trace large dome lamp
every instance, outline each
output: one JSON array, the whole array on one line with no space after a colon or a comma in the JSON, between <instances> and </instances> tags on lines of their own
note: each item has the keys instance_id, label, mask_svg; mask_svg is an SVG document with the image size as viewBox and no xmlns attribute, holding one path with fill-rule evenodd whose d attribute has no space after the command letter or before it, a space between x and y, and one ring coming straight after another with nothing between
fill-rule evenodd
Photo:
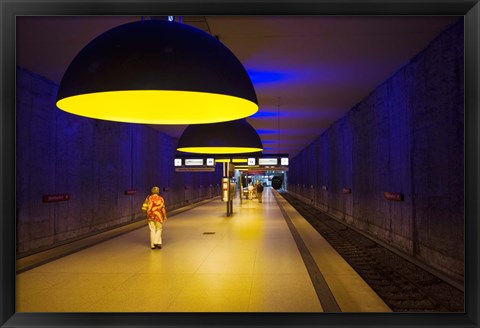
<instances>
[{"instance_id":1,"label":"large dome lamp","mask_svg":"<svg viewBox=\"0 0 480 328\"><path fill-rule=\"evenodd\" d=\"M153 124L197 124L228 121L247 117L258 111L258 104L254 88L249 76L241 63L230 50L214 37L199 29L181 23L158 20L146 20L121 25L105 32L94 39L79 52L67 69L60 83L57 99L57 107L69 113L92 118L122 122Z\"/></svg>"}]
</instances>

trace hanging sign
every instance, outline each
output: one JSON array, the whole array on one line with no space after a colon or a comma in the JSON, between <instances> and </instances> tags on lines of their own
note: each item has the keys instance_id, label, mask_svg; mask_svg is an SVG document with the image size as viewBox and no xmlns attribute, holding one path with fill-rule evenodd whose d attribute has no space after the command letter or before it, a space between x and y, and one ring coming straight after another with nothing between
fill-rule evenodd
<instances>
[{"instance_id":1,"label":"hanging sign","mask_svg":"<svg viewBox=\"0 0 480 328\"><path fill-rule=\"evenodd\" d=\"M278 163L278 159L276 158L259 158L258 161L259 165L277 165Z\"/></svg>"},{"instance_id":2,"label":"hanging sign","mask_svg":"<svg viewBox=\"0 0 480 328\"><path fill-rule=\"evenodd\" d=\"M199 158L197 159L185 159L185 166L200 166L204 165L204 163L203 159Z\"/></svg>"},{"instance_id":3,"label":"hanging sign","mask_svg":"<svg viewBox=\"0 0 480 328\"><path fill-rule=\"evenodd\" d=\"M180 158L175 158L174 161L174 166L177 167L181 167L182 165L182 159Z\"/></svg>"}]
</instances>

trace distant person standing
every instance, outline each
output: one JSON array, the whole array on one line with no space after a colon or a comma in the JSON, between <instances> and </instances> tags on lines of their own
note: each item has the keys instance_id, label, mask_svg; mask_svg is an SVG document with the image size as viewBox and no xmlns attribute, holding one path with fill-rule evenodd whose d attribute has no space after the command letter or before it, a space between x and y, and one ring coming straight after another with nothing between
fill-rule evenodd
<instances>
[{"instance_id":1,"label":"distant person standing","mask_svg":"<svg viewBox=\"0 0 480 328\"><path fill-rule=\"evenodd\" d=\"M144 203L141 209L146 211L149 226L150 230L150 239L151 249L162 249L162 230L163 224L167 219L166 210L164 200L159 194L159 187L155 186L151 190L151 194L146 198Z\"/></svg>"},{"instance_id":2,"label":"distant person standing","mask_svg":"<svg viewBox=\"0 0 480 328\"><path fill-rule=\"evenodd\" d=\"M259 181L257 181L256 189L257 197L259 201L259 203L262 203L262 195L264 188L261 182Z\"/></svg>"},{"instance_id":3,"label":"distant person standing","mask_svg":"<svg viewBox=\"0 0 480 328\"><path fill-rule=\"evenodd\" d=\"M253 192L254 188L252 184L253 183L249 183L247 190L248 188L248 199L252 200L253 198Z\"/></svg>"}]
</instances>

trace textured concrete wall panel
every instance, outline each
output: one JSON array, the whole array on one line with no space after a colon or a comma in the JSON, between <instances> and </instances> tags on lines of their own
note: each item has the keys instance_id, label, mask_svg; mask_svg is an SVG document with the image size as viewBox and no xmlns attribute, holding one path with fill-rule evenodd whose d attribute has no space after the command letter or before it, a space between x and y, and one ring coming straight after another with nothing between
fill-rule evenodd
<instances>
[{"instance_id":1,"label":"textured concrete wall panel","mask_svg":"<svg viewBox=\"0 0 480 328\"><path fill-rule=\"evenodd\" d=\"M423 50L402 67L314 141L317 146L317 161L312 161L321 176L316 180L317 186L328 184L328 192L315 198L317 206L338 218L413 256L459 280L463 279L464 239L464 150L464 93L463 21L461 17L457 22L446 29ZM383 192L397 192L403 195L403 201L389 201L384 199ZM300 174L291 176L289 171L290 182L301 187L305 180ZM352 187L351 206L346 201L346 195L341 193L341 187ZM294 157L290 171L295 172L298 162ZM304 194L303 189L299 188L290 192ZM309 149L304 149L297 157L302 158Z\"/></svg>"},{"instance_id":2,"label":"textured concrete wall panel","mask_svg":"<svg viewBox=\"0 0 480 328\"><path fill-rule=\"evenodd\" d=\"M55 99L58 86L36 74L17 67L17 185L17 252L20 256L104 229L142 218L141 205L153 185L161 187L169 210L220 194L216 187L222 172L190 174L175 173L173 165L177 140L144 125L119 123L86 118L66 113L55 107ZM44 203L42 196L67 193L72 197L68 201ZM136 189L136 195L126 195L125 190ZM189 193L185 192L184 185L190 185Z\"/></svg>"}]
</instances>

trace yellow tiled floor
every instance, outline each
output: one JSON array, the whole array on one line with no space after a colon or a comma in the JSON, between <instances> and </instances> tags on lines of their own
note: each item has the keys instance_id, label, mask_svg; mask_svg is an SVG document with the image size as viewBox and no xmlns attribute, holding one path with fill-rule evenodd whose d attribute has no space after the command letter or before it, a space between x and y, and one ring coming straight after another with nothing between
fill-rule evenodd
<instances>
[{"instance_id":1,"label":"yellow tiled floor","mask_svg":"<svg viewBox=\"0 0 480 328\"><path fill-rule=\"evenodd\" d=\"M147 226L119 236L17 275L17 312L323 312L312 282L289 228L271 190L267 188L264 194L264 201L261 205L257 200L244 200L241 205L237 198L234 203L234 215L226 217L226 206L220 199L170 217L164 227L162 250L151 250L149 246L149 231ZM283 199L279 197L279 202L308 249L343 312L391 312L388 307L334 249Z\"/></svg>"},{"instance_id":2,"label":"yellow tiled floor","mask_svg":"<svg viewBox=\"0 0 480 328\"><path fill-rule=\"evenodd\" d=\"M149 230L146 226L17 275L17 312L259 312L322 312L322 308L294 240L269 188L264 193L264 202L260 205L257 200L245 200L240 204L238 198L234 204L234 215L226 217L226 205L220 201L215 201L171 217L164 226L162 250L149 249Z\"/></svg>"},{"instance_id":3,"label":"yellow tiled floor","mask_svg":"<svg viewBox=\"0 0 480 328\"><path fill-rule=\"evenodd\" d=\"M287 202L283 199L279 199L279 203L286 212L308 248L310 253L314 259L342 312L391 312L391 310L363 279L358 274L316 230Z\"/></svg>"}]
</instances>

